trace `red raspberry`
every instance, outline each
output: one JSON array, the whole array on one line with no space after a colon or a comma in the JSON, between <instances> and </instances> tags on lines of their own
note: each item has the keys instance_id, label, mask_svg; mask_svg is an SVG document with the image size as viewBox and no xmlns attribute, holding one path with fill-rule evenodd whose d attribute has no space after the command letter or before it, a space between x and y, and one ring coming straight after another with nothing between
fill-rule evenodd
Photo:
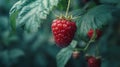
<instances>
[{"instance_id":1,"label":"red raspberry","mask_svg":"<svg viewBox=\"0 0 120 67\"><path fill-rule=\"evenodd\" d=\"M92 56L87 59L88 65L88 67L101 67L101 60L102 59L98 58Z\"/></svg>"},{"instance_id":2,"label":"red raspberry","mask_svg":"<svg viewBox=\"0 0 120 67\"><path fill-rule=\"evenodd\" d=\"M80 52L78 51L74 51L72 54L73 58L75 59L79 58L80 54Z\"/></svg>"},{"instance_id":3,"label":"red raspberry","mask_svg":"<svg viewBox=\"0 0 120 67\"><path fill-rule=\"evenodd\" d=\"M102 31L97 29L96 31L97 37L95 38L99 39L101 37L102 33ZM87 34L88 34L88 36L90 39L93 35L94 30L92 29L90 29Z\"/></svg>"},{"instance_id":4,"label":"red raspberry","mask_svg":"<svg viewBox=\"0 0 120 67\"><path fill-rule=\"evenodd\" d=\"M54 37L55 43L56 41L57 46L62 47L67 47L69 45L73 38L76 31L76 27L77 29L75 22L69 21L71 20L61 19L57 19L53 20L53 22L51 26L53 35Z\"/></svg>"}]
</instances>

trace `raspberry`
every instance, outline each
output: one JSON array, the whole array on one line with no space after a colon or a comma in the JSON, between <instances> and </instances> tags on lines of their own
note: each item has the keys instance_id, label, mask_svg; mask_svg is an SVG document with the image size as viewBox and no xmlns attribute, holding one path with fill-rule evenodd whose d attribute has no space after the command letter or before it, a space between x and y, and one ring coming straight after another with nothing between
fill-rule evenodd
<instances>
[{"instance_id":1,"label":"raspberry","mask_svg":"<svg viewBox=\"0 0 120 67\"><path fill-rule=\"evenodd\" d=\"M102 59L98 58L92 56L87 59L88 65L88 67L101 67L101 60Z\"/></svg>"},{"instance_id":2,"label":"raspberry","mask_svg":"<svg viewBox=\"0 0 120 67\"><path fill-rule=\"evenodd\" d=\"M101 37L102 33L102 31L97 29L96 32L97 37L95 38L99 39ZM87 34L88 34L88 37L91 38L93 34L94 30L92 29L90 29Z\"/></svg>"},{"instance_id":3,"label":"raspberry","mask_svg":"<svg viewBox=\"0 0 120 67\"><path fill-rule=\"evenodd\" d=\"M80 52L78 51L74 51L72 54L73 58L75 59L79 58L80 54Z\"/></svg>"},{"instance_id":4,"label":"raspberry","mask_svg":"<svg viewBox=\"0 0 120 67\"><path fill-rule=\"evenodd\" d=\"M75 22L69 21L71 20L61 19L57 19L53 20L53 22L51 26L53 35L54 37L55 43L56 41L57 46L62 47L67 47L69 45L73 38L76 31L76 27L77 29Z\"/></svg>"}]
</instances>

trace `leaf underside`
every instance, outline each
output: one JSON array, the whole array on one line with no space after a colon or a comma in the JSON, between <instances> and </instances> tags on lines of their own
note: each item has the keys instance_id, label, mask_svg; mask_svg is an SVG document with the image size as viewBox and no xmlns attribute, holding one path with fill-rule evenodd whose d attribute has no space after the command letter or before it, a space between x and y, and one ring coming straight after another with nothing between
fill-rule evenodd
<instances>
[{"instance_id":1,"label":"leaf underside","mask_svg":"<svg viewBox=\"0 0 120 67\"><path fill-rule=\"evenodd\" d=\"M72 44L71 42L70 46L67 47L62 49L57 55L57 67L64 67L67 62L70 58L72 54L73 50L73 48L75 48L77 44L77 41L72 41Z\"/></svg>"},{"instance_id":2,"label":"leaf underside","mask_svg":"<svg viewBox=\"0 0 120 67\"><path fill-rule=\"evenodd\" d=\"M37 29L41 26L40 25L43 21L44 20L46 19L48 14L49 14L53 7L57 5L58 1L59 0L30 0L32 1L26 0L21 0L19 1L13 5L13 6L10 11L10 16L16 12L16 11L20 12L17 14L17 17L15 17L16 21L16 23L11 24L13 25L17 25L13 27L20 28L24 28L26 31L31 32L35 32L39 30Z\"/></svg>"}]
</instances>

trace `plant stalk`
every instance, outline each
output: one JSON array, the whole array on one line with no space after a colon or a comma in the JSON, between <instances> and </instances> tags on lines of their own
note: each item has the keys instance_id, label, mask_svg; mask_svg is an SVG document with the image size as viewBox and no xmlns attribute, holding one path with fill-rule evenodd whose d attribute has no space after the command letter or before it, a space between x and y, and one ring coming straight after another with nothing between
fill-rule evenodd
<instances>
[{"instance_id":1,"label":"plant stalk","mask_svg":"<svg viewBox=\"0 0 120 67\"><path fill-rule=\"evenodd\" d=\"M66 11L66 15L64 16L68 17L69 7L70 9L70 2L72 1L68 0L68 3Z\"/></svg>"}]
</instances>

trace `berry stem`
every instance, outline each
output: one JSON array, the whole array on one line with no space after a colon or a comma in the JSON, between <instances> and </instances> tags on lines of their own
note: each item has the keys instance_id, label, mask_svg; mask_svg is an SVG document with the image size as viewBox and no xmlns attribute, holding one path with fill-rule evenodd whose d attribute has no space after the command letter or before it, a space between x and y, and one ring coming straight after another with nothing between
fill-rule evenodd
<instances>
[{"instance_id":1,"label":"berry stem","mask_svg":"<svg viewBox=\"0 0 120 67\"><path fill-rule=\"evenodd\" d=\"M95 41L96 35L96 30L94 30L94 32L91 38L84 49L84 51L86 51L91 43Z\"/></svg>"},{"instance_id":2,"label":"berry stem","mask_svg":"<svg viewBox=\"0 0 120 67\"><path fill-rule=\"evenodd\" d=\"M70 0L68 0L68 3L66 11L66 15L64 16L68 17L68 13L70 6Z\"/></svg>"},{"instance_id":3,"label":"berry stem","mask_svg":"<svg viewBox=\"0 0 120 67\"><path fill-rule=\"evenodd\" d=\"M91 38L84 49L79 48L75 48L74 50L85 51L87 50L91 43L95 42L96 36L97 38L96 31L95 29L94 32ZM98 47L96 44L96 55L98 55L99 54Z\"/></svg>"}]
</instances>

